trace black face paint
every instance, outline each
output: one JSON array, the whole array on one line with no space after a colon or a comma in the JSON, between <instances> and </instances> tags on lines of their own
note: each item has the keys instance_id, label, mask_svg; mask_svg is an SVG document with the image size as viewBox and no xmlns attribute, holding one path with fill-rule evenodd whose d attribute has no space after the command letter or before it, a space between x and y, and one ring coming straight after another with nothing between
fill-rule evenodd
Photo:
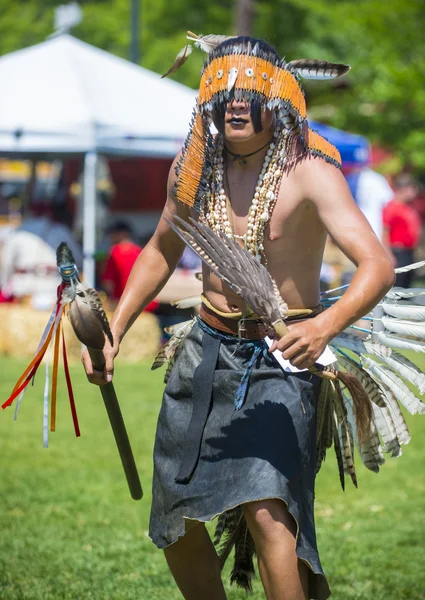
<instances>
[{"instance_id":1,"label":"black face paint","mask_svg":"<svg viewBox=\"0 0 425 600\"><path fill-rule=\"evenodd\" d=\"M222 102L217 107L213 109L212 114L212 119L215 126L220 134L224 136L225 124L226 103Z\"/></svg>"},{"instance_id":2,"label":"black face paint","mask_svg":"<svg viewBox=\"0 0 425 600\"><path fill-rule=\"evenodd\" d=\"M262 105L258 102L251 102L250 109L251 118L255 134L259 134L263 131L263 127L261 119Z\"/></svg>"}]
</instances>

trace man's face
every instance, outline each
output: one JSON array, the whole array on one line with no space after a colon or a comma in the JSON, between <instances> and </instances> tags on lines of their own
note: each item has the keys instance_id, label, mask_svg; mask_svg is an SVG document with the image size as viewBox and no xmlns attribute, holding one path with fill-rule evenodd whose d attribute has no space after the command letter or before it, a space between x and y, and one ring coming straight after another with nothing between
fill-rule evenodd
<instances>
[{"instance_id":1,"label":"man's face","mask_svg":"<svg viewBox=\"0 0 425 600\"><path fill-rule=\"evenodd\" d=\"M259 128L257 124L257 133L252 119L251 109L250 104L244 101L239 101L233 100L227 104L224 119L224 136L226 140L233 142L245 142L250 140L261 134L269 136L273 130L274 126L274 122L273 113L269 110L260 109L261 131L258 131Z\"/></svg>"},{"instance_id":2,"label":"man's face","mask_svg":"<svg viewBox=\"0 0 425 600\"><path fill-rule=\"evenodd\" d=\"M417 196L418 192L418 188L416 185L412 184L405 187L405 194L406 202L413 202Z\"/></svg>"}]
</instances>

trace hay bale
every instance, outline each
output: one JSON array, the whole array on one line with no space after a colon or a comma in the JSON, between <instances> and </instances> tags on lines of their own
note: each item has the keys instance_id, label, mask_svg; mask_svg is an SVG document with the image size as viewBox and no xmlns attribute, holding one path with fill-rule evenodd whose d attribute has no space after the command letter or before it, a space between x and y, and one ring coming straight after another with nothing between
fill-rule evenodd
<instances>
[{"instance_id":1,"label":"hay bale","mask_svg":"<svg viewBox=\"0 0 425 600\"><path fill-rule=\"evenodd\" d=\"M130 363L136 363L143 359L151 359L155 357L161 345L161 331L158 318L153 313L145 312L140 315L126 335L121 345L118 360Z\"/></svg>"},{"instance_id":2,"label":"hay bale","mask_svg":"<svg viewBox=\"0 0 425 600\"><path fill-rule=\"evenodd\" d=\"M31 359L35 354L40 340L50 315L49 311L37 311L26 305L16 304L0 304L0 353L11 357ZM150 313L142 313L125 337L120 352L120 360L133 363L154 357L160 345L161 339L161 332L157 318ZM74 333L67 317L63 320L68 358L72 362L80 361L81 345Z\"/></svg>"}]
</instances>

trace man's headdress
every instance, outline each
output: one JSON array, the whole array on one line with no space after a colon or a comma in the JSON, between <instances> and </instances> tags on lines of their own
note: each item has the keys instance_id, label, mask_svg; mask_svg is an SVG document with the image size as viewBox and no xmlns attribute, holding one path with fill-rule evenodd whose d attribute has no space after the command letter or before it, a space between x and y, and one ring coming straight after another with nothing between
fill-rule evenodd
<instances>
[{"instance_id":1,"label":"man's headdress","mask_svg":"<svg viewBox=\"0 0 425 600\"><path fill-rule=\"evenodd\" d=\"M244 36L232 37L209 35L200 37L188 31L188 40L194 41L195 45L209 54L202 70L199 94L190 128L177 169L176 197L181 201L197 208L204 193L209 169L209 149L212 144L210 125L213 120L219 131L227 103L233 100L245 101L251 105L254 128L258 124L259 109L269 109L275 113L276 123L288 135L301 140L307 153L322 157L340 167L340 156L338 150L324 138L308 127L304 94L300 84L300 76L307 79L329 79L344 75L350 66L315 60L296 60L288 63L280 58L276 50L264 41ZM186 61L192 49L188 44L177 56L175 62L166 75L173 73Z\"/></svg>"}]
</instances>

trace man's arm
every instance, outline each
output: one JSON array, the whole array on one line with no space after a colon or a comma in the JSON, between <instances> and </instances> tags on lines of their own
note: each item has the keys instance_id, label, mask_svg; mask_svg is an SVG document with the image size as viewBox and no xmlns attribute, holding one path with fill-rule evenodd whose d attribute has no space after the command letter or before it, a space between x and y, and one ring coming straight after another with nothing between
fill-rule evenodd
<instances>
[{"instance_id":1,"label":"man's arm","mask_svg":"<svg viewBox=\"0 0 425 600\"><path fill-rule=\"evenodd\" d=\"M166 283L178 264L185 246L184 242L176 235L162 216L154 235L138 257L133 267L123 293L111 320L111 329L114 339L114 348L105 342L104 353L106 362L105 373L94 372L87 352L83 353L82 360L88 377L91 382L101 385L112 379L113 371L113 361L119 350L119 345L125 334L146 306L155 298ZM178 156L171 167L167 187L167 199L162 215L172 222L174 215L187 220L190 213L190 209L176 200L173 191L175 177L175 166Z\"/></svg>"},{"instance_id":2,"label":"man's arm","mask_svg":"<svg viewBox=\"0 0 425 600\"><path fill-rule=\"evenodd\" d=\"M319 357L328 342L341 331L369 312L394 284L394 271L391 259L375 235L368 222L353 200L347 184L341 172L321 159L310 159L303 166L303 186L305 195L315 206L319 217L332 239L340 249L357 267L356 272L351 284L340 300L331 307L313 319L289 326L289 334L277 342L272 349L279 348L283 353L284 358L289 359L297 368L307 368Z\"/></svg>"}]
</instances>

